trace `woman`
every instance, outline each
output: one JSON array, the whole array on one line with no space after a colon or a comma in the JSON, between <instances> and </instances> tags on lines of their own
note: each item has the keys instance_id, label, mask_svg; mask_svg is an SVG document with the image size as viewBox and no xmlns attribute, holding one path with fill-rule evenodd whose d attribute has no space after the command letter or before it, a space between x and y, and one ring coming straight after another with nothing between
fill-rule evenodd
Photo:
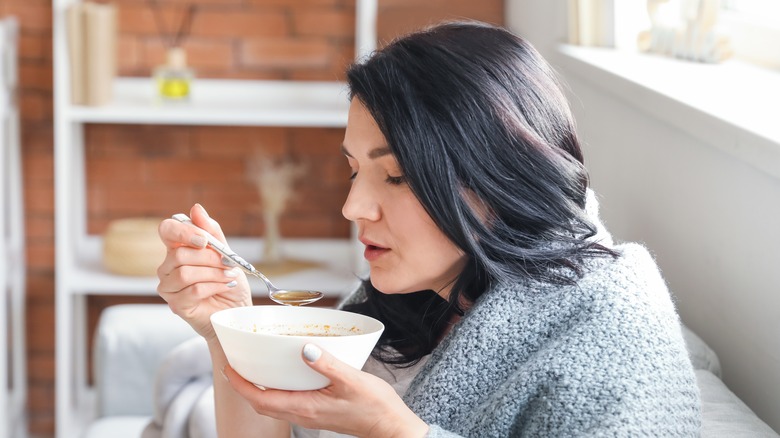
<instances>
[{"instance_id":1,"label":"woman","mask_svg":"<svg viewBox=\"0 0 780 438\"><path fill-rule=\"evenodd\" d=\"M333 436L331 432L371 437L644 435L697 436L700 422L698 391L680 332L678 318L658 270L646 249L634 244L614 245L598 219L572 117L552 70L527 42L500 28L476 23L449 23L403 37L347 71L352 103L342 149L352 170L352 185L343 209L344 216L357 224L371 276L343 307L382 320L387 327L364 371L353 370L312 344L301 352L307 364L330 379L332 385L319 391L295 392L257 389L230 369L208 319L215 310L252 304L245 274L223 265L217 253L207 249L197 228L166 219L159 230L169 254L159 269L159 294L208 341L215 373L216 409L220 436L290 436L321 436ZM224 239L218 224L197 204L190 213L196 226Z\"/></svg>"}]
</instances>

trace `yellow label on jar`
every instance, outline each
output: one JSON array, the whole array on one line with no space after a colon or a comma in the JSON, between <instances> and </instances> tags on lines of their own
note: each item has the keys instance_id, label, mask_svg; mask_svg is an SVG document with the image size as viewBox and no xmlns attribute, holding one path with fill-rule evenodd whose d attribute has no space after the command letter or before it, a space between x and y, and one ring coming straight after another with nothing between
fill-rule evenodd
<instances>
[{"instance_id":1,"label":"yellow label on jar","mask_svg":"<svg viewBox=\"0 0 780 438\"><path fill-rule=\"evenodd\" d=\"M161 96L168 99L179 99L188 98L190 91L190 80L185 78L162 78L158 80L158 91Z\"/></svg>"}]
</instances>

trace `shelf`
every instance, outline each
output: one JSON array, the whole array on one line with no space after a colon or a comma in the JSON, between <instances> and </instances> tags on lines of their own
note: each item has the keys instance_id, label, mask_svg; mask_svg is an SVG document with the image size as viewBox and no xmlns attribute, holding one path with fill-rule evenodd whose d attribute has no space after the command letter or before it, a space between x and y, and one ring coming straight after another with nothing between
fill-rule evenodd
<instances>
[{"instance_id":1,"label":"shelf","mask_svg":"<svg viewBox=\"0 0 780 438\"><path fill-rule=\"evenodd\" d=\"M0 267L0 285L3 289L2 294L5 296L12 283L11 276L7 274L15 269L11 266L9 266L13 263L12 252L9 248L0 248L0 252L2 255L2 259L4 266Z\"/></svg>"},{"instance_id":2,"label":"shelf","mask_svg":"<svg viewBox=\"0 0 780 438\"><path fill-rule=\"evenodd\" d=\"M210 79L197 79L193 80L191 100L181 102L162 102L155 96L154 81L150 78L117 78L114 82L114 96L112 102L98 107L65 105L61 114L70 122L91 123L198 125L263 126L292 127L346 127L349 103L346 84L341 82L228 80Z\"/></svg>"},{"instance_id":3,"label":"shelf","mask_svg":"<svg viewBox=\"0 0 780 438\"><path fill-rule=\"evenodd\" d=\"M5 259L3 259L5 264L4 270L5 274L5 280L3 286L8 296L14 293L20 297L23 297L24 293L21 291L14 291L14 288L19 288L18 284L19 280L18 276L22 276L25 274L17 272L21 269L24 269L23 260L20 259L24 257L24 253L19 251L11 250L5 252Z\"/></svg>"},{"instance_id":4,"label":"shelf","mask_svg":"<svg viewBox=\"0 0 780 438\"><path fill-rule=\"evenodd\" d=\"M113 98L108 104L95 107L72 105L69 99L70 80L66 25L66 9L80 0L52 0L52 55L53 59L55 212L56 366L56 437L61 438L79 436L95 414L93 403L85 403L84 392L89 392L87 374L87 295L135 295L156 296L157 277L141 278L109 274L102 262L102 240L100 236L85 236L87 223L85 161L85 124L163 125L346 128L349 107L348 87L342 82L236 80L195 78L192 84L191 99L181 102L167 102L159 100L152 77L116 78L113 83ZM320 290L328 297L339 298L353 290L359 282L354 270L363 268L357 263L356 239L288 239L283 241L283 253L290 257L321 262L323 267L270 278L278 287ZM360 58L376 49L377 0L358 0L355 5L355 35L356 57ZM229 238L231 246L244 257L261 256L262 239ZM264 286L257 280L250 282L257 296L268 296Z\"/></svg>"},{"instance_id":5,"label":"shelf","mask_svg":"<svg viewBox=\"0 0 780 438\"><path fill-rule=\"evenodd\" d=\"M360 280L353 274L353 247L348 239L288 239L283 242L282 250L288 257L322 263L322 268L307 269L290 274L270 278L275 285L281 288L317 290L322 291L326 297L340 298L354 290ZM157 294L158 279L154 277L139 277L116 275L107 272L103 266L101 258L102 250L102 238L98 236L91 236L78 248L83 248L75 266L69 277L68 293L77 294L104 295L133 295L148 296ZM241 238L228 238L228 241L236 252L248 258L252 254L261 254L261 239ZM265 296L267 291L259 280L250 280L254 296Z\"/></svg>"}]
</instances>

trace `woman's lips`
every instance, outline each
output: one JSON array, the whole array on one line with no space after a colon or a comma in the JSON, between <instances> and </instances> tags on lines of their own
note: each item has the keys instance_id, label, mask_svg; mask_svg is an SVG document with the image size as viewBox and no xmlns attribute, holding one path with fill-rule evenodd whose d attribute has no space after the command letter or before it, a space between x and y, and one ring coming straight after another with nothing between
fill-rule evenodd
<instances>
[{"instance_id":1,"label":"woman's lips","mask_svg":"<svg viewBox=\"0 0 780 438\"><path fill-rule=\"evenodd\" d=\"M389 249L368 244L364 251L364 257L367 261L371 262L376 260L383 255L389 251Z\"/></svg>"}]
</instances>

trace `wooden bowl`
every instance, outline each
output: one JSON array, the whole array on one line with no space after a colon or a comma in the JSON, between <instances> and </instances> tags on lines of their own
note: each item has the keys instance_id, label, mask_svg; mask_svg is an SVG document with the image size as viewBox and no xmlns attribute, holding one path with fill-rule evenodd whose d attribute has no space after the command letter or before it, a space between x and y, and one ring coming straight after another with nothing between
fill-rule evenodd
<instances>
[{"instance_id":1,"label":"wooden bowl","mask_svg":"<svg viewBox=\"0 0 780 438\"><path fill-rule=\"evenodd\" d=\"M128 218L111 221L104 235L103 250L103 261L106 269L115 274L131 276L155 276L158 267L164 259L166 254L166 249L158 234L158 227L162 218Z\"/></svg>"}]
</instances>

